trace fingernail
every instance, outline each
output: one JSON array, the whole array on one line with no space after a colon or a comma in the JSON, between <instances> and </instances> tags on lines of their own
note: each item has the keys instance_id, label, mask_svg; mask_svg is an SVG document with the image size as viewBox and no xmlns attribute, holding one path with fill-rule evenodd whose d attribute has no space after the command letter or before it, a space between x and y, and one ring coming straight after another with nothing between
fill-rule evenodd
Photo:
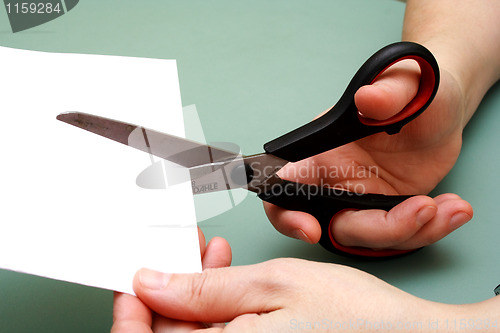
<instances>
[{"instance_id":1,"label":"fingernail","mask_svg":"<svg viewBox=\"0 0 500 333\"><path fill-rule=\"evenodd\" d=\"M465 224L467 222L472 218L469 214L462 212L453 215L450 221L450 226L452 230L454 230Z\"/></svg>"},{"instance_id":2,"label":"fingernail","mask_svg":"<svg viewBox=\"0 0 500 333\"><path fill-rule=\"evenodd\" d=\"M304 241L308 243L311 243L311 241L310 239L305 233L302 229L295 229L293 233L293 237L300 240Z\"/></svg>"},{"instance_id":3,"label":"fingernail","mask_svg":"<svg viewBox=\"0 0 500 333\"><path fill-rule=\"evenodd\" d=\"M139 272L139 280L142 286L147 289L157 290L162 289L166 286L169 280L170 280L171 274L162 273L157 271L152 270L143 268Z\"/></svg>"},{"instance_id":4,"label":"fingernail","mask_svg":"<svg viewBox=\"0 0 500 333\"><path fill-rule=\"evenodd\" d=\"M416 223L420 226L426 224L429 220L433 218L436 213L437 208L434 206L427 206L422 208L418 211L416 219Z\"/></svg>"}]
</instances>

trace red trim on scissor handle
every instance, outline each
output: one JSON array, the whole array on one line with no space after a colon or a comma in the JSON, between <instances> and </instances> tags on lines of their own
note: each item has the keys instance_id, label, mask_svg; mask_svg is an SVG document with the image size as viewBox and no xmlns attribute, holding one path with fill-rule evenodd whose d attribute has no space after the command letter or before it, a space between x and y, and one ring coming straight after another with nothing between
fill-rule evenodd
<instances>
[{"instance_id":1,"label":"red trim on scissor handle","mask_svg":"<svg viewBox=\"0 0 500 333\"><path fill-rule=\"evenodd\" d=\"M267 153L291 162L299 161L380 132L395 134L404 126L419 115L429 106L437 92L439 83L439 70L437 62L431 52L421 45L410 42L400 42L386 46L371 56L359 69L353 77L340 99L329 111L319 118L265 144L264 149ZM274 192L270 189L264 189L264 193L258 194L261 199L290 210L295 210L310 213L319 221L322 229L322 235L319 243L330 251L346 255L379 258L402 255L412 251L381 250L377 251L369 249L341 246L331 233L331 224L336 214L345 209L381 209L388 210L409 197L407 196L386 196L378 194L355 194L351 192L334 189L283 181L283 183L273 185ZM371 84L388 68L398 62L407 59L415 60L419 64L421 71L419 89L412 101L397 114L385 120L368 119L360 115L353 97L360 87Z\"/></svg>"},{"instance_id":2,"label":"red trim on scissor handle","mask_svg":"<svg viewBox=\"0 0 500 333\"><path fill-rule=\"evenodd\" d=\"M385 250L374 250L366 248L344 246L338 243L332 234L332 224L337 214L346 210L377 209L381 209L387 211L412 196L408 196L373 194L363 194L355 193L335 188L321 187L314 185L304 184L283 180L282 183L278 183L263 193L257 195L263 200L289 210L300 211L308 213L315 217L318 221L321 227L322 233L319 244L329 251L338 254L346 256L370 258L374 259L391 257L403 255L413 251Z\"/></svg>"},{"instance_id":3,"label":"red trim on scissor handle","mask_svg":"<svg viewBox=\"0 0 500 333\"><path fill-rule=\"evenodd\" d=\"M358 118L361 123L371 126L383 126L393 124L401 121L413 115L422 109L422 107L432 98L436 84L435 70L428 61L419 56L409 55L395 61L390 64L374 78L370 84L373 84L387 69L400 61L410 59L417 62L421 71L419 88L415 97L397 114L385 120L378 120L367 118L362 115L358 112Z\"/></svg>"},{"instance_id":4,"label":"red trim on scissor handle","mask_svg":"<svg viewBox=\"0 0 500 333\"><path fill-rule=\"evenodd\" d=\"M265 144L263 148L266 152L291 162L295 162L335 148L360 139L376 133L385 132L389 134L394 134L400 132L401 128L420 114L429 106L438 90L439 80L439 70L437 62L430 51L417 43L401 42L384 47L373 55L361 66L352 79L341 97L330 110L320 117L300 127ZM421 75L419 89L415 97L401 112L386 120L375 120L366 118L360 115L354 100L354 96L360 87L371 84L389 67L396 63L406 59L413 59L418 63L421 69Z\"/></svg>"}]
</instances>

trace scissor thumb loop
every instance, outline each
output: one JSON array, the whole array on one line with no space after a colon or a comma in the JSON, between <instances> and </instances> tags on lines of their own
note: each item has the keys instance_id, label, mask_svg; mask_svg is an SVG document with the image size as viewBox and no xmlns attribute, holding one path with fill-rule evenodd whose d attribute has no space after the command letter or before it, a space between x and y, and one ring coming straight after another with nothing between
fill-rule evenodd
<instances>
[{"instance_id":1,"label":"scissor thumb loop","mask_svg":"<svg viewBox=\"0 0 500 333\"><path fill-rule=\"evenodd\" d=\"M370 85L361 87L354 96L356 105L359 111L364 117L376 120L386 120L398 114L416 95L419 87L420 75L420 70L418 65L410 60L406 60L392 66Z\"/></svg>"}]
</instances>

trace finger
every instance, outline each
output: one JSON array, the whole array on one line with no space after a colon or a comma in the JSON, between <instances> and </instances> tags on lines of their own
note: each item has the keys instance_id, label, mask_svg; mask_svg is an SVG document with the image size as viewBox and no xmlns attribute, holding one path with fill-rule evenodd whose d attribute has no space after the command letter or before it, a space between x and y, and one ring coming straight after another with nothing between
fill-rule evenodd
<instances>
[{"instance_id":1,"label":"finger","mask_svg":"<svg viewBox=\"0 0 500 333\"><path fill-rule=\"evenodd\" d=\"M437 212L437 205L432 198L425 196L416 196L410 198L399 204L387 212L383 210L371 210L349 211L342 212L335 216L332 222L332 232L337 242L345 246L357 246L380 249L392 248L411 238L419 230L435 216Z\"/></svg>"},{"instance_id":2,"label":"finger","mask_svg":"<svg viewBox=\"0 0 500 333\"><path fill-rule=\"evenodd\" d=\"M154 333L187 333L198 332L221 332L225 326L225 324L206 324L198 322L190 322L167 318L160 316L156 316L153 321L152 329Z\"/></svg>"},{"instance_id":3,"label":"finger","mask_svg":"<svg viewBox=\"0 0 500 333\"><path fill-rule=\"evenodd\" d=\"M230 246L228 242L224 239L220 237L214 237L208 244L206 250L202 259L202 263L203 269L227 267L230 266L232 259L232 254Z\"/></svg>"},{"instance_id":4,"label":"finger","mask_svg":"<svg viewBox=\"0 0 500 333\"><path fill-rule=\"evenodd\" d=\"M211 268L226 267L230 265L231 261L231 250L229 244L225 239L218 237L213 238L205 248L205 239L203 234L199 228L200 247L202 249L202 263L203 269ZM155 315L153 321L152 329L156 333L166 332L171 333L184 333L191 332L197 329L207 328L207 325L199 322L183 321L164 317L160 315Z\"/></svg>"},{"instance_id":5,"label":"finger","mask_svg":"<svg viewBox=\"0 0 500 333\"><path fill-rule=\"evenodd\" d=\"M210 327L212 328L208 328L200 330L193 331L193 333L217 333L224 332L226 331L222 328L218 327Z\"/></svg>"},{"instance_id":6,"label":"finger","mask_svg":"<svg viewBox=\"0 0 500 333\"><path fill-rule=\"evenodd\" d=\"M441 194L435 197L434 200L438 205L446 201L450 200L459 199L460 201L461 197L459 195L452 193L443 193L445 194Z\"/></svg>"},{"instance_id":7,"label":"finger","mask_svg":"<svg viewBox=\"0 0 500 333\"><path fill-rule=\"evenodd\" d=\"M206 240L202 231L199 227L197 227L198 233L199 242L200 250L200 254L202 258L203 258L205 250L206 250Z\"/></svg>"},{"instance_id":8,"label":"finger","mask_svg":"<svg viewBox=\"0 0 500 333\"><path fill-rule=\"evenodd\" d=\"M153 321L152 329L154 333L190 333L194 331L194 330L206 328L205 324L199 323L182 321L174 319L167 318L162 316L156 315Z\"/></svg>"},{"instance_id":9,"label":"finger","mask_svg":"<svg viewBox=\"0 0 500 333\"><path fill-rule=\"evenodd\" d=\"M152 329L148 326L141 322L131 321L127 321L123 320L125 321L120 321L113 323L113 325L111 329L111 333L153 333Z\"/></svg>"},{"instance_id":10,"label":"finger","mask_svg":"<svg viewBox=\"0 0 500 333\"><path fill-rule=\"evenodd\" d=\"M466 201L455 195L442 195L435 199L438 204L438 209L436 215L427 223L413 236L411 238L395 247L397 249L409 249L423 247L434 243L443 238L472 219L473 213L472 206Z\"/></svg>"},{"instance_id":11,"label":"finger","mask_svg":"<svg viewBox=\"0 0 500 333\"><path fill-rule=\"evenodd\" d=\"M148 307L143 304L137 297L127 294L115 292L114 294L113 317L113 325L111 331L112 333L145 332L151 332L152 314Z\"/></svg>"},{"instance_id":12,"label":"finger","mask_svg":"<svg viewBox=\"0 0 500 333\"><path fill-rule=\"evenodd\" d=\"M317 220L312 215L298 211L291 211L269 203L264 202L264 209L268 218L276 229L276 230L285 235L294 238L299 239L308 243L313 244L318 242L321 236L321 228Z\"/></svg>"},{"instance_id":13,"label":"finger","mask_svg":"<svg viewBox=\"0 0 500 333\"><path fill-rule=\"evenodd\" d=\"M276 268L269 262L263 264L248 266L241 266L206 270L202 273L194 274L165 274L145 269L141 269L134 278L134 290L141 300L156 312L166 317L189 321L214 322L228 322L242 314L269 312L281 308L285 302L283 295L290 295L290 288L289 284L293 281L283 281L277 278Z\"/></svg>"},{"instance_id":14,"label":"finger","mask_svg":"<svg viewBox=\"0 0 500 333\"><path fill-rule=\"evenodd\" d=\"M360 113L365 117L378 120L382 120L387 119L401 111L416 95L419 87L420 70L418 65L415 61L409 60L404 60L392 66L379 76L373 84L361 87L355 94L355 103Z\"/></svg>"}]
</instances>

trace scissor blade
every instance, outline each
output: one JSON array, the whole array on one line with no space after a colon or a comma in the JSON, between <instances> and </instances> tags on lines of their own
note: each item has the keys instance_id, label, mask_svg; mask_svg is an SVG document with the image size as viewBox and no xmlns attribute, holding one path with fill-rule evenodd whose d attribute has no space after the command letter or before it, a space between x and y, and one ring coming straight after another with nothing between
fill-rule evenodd
<instances>
[{"instance_id":1,"label":"scissor blade","mask_svg":"<svg viewBox=\"0 0 500 333\"><path fill-rule=\"evenodd\" d=\"M273 182L273 176L288 162L271 154L262 153L257 155L237 157L229 161L215 163L193 167L189 169L190 176L194 194L198 194L239 188L243 187L253 192L260 193Z\"/></svg>"},{"instance_id":2,"label":"scissor blade","mask_svg":"<svg viewBox=\"0 0 500 333\"><path fill-rule=\"evenodd\" d=\"M177 167L171 165L166 168L168 186L187 181L191 181L194 194L207 193L244 187L251 191L260 193L267 180L288 162L273 155L264 153L259 155L243 156L235 153L167 134L131 124L107 118L79 112L71 112L58 115L57 119L72 125L151 154L189 169L189 176Z\"/></svg>"},{"instance_id":3,"label":"scissor blade","mask_svg":"<svg viewBox=\"0 0 500 333\"><path fill-rule=\"evenodd\" d=\"M57 119L72 125L121 143L189 168L194 166L232 159L239 154L192 141L172 135L167 134L135 125L107 118L79 112L70 112L58 115Z\"/></svg>"}]
</instances>

